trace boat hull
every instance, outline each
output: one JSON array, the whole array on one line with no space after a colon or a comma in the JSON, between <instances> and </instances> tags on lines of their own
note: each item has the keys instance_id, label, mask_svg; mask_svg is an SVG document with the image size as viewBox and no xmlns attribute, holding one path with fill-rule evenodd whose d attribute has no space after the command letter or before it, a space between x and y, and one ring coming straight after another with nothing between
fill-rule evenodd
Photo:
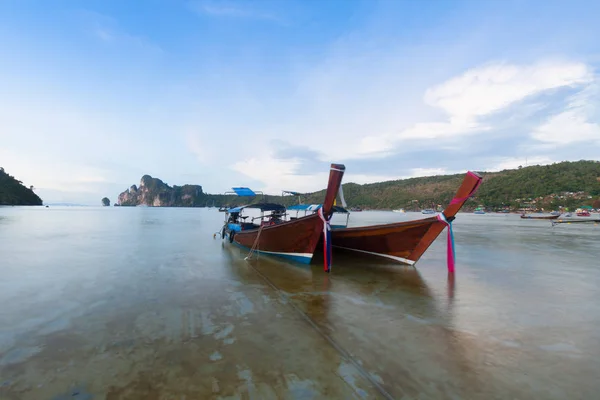
<instances>
[{"instance_id":1,"label":"boat hull","mask_svg":"<svg viewBox=\"0 0 600 400\"><path fill-rule=\"evenodd\" d=\"M332 231L333 248L348 250L396 261L402 263L411 265L415 264L445 228L447 224L444 220L452 221L457 213L468 199L474 194L482 179L479 175L470 171L465 177L454 198L443 213L444 219L437 216L429 217L418 220L371 226L337 229Z\"/></svg>"},{"instance_id":2,"label":"boat hull","mask_svg":"<svg viewBox=\"0 0 600 400\"><path fill-rule=\"evenodd\" d=\"M559 217L558 215L544 216L533 216L523 215L522 214L521 219L530 219L545 220L549 220L558 219Z\"/></svg>"},{"instance_id":3,"label":"boat hull","mask_svg":"<svg viewBox=\"0 0 600 400\"><path fill-rule=\"evenodd\" d=\"M332 240L334 248L354 251L370 255L390 259L402 263L413 265L442 231L445 226L435 217L415 221L411 221L380 225L352 228L336 229L332 230Z\"/></svg>"},{"instance_id":4,"label":"boat hull","mask_svg":"<svg viewBox=\"0 0 600 400\"><path fill-rule=\"evenodd\" d=\"M270 226L237 232L233 235L232 242L249 249L253 248L257 252L281 257L302 263L307 264L311 262L315 250L323 231L323 223L317 214L314 214L294 220ZM226 233L230 235L231 231Z\"/></svg>"}]
</instances>

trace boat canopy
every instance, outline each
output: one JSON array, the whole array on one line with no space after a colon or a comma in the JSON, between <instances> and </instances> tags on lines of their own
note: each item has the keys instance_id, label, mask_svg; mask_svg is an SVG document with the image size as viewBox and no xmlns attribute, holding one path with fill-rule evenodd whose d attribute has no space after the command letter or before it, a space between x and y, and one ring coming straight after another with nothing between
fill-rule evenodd
<instances>
[{"instance_id":1,"label":"boat canopy","mask_svg":"<svg viewBox=\"0 0 600 400\"><path fill-rule=\"evenodd\" d=\"M287 207L288 212L289 211L310 211L315 212L322 207L322 204L296 204L298 205L294 205ZM332 209L334 213L349 213L349 211L342 207L338 206L333 206L333 209Z\"/></svg>"},{"instance_id":2,"label":"boat canopy","mask_svg":"<svg viewBox=\"0 0 600 400\"><path fill-rule=\"evenodd\" d=\"M251 209L258 209L262 212L275 211L285 212L286 208L282 205L274 203L257 203L255 204L245 205L229 209L228 212L231 213L239 213L246 208Z\"/></svg>"},{"instance_id":3,"label":"boat canopy","mask_svg":"<svg viewBox=\"0 0 600 400\"><path fill-rule=\"evenodd\" d=\"M256 193L252 190L246 187L233 187L232 189L238 196L247 197L252 197L256 196Z\"/></svg>"}]
</instances>

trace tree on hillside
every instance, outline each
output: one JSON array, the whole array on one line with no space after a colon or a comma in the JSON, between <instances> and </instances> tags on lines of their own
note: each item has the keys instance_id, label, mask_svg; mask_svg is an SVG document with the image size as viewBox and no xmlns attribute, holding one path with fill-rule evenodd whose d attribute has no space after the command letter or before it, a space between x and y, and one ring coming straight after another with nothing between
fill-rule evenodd
<instances>
[{"instance_id":1,"label":"tree on hillside","mask_svg":"<svg viewBox=\"0 0 600 400\"><path fill-rule=\"evenodd\" d=\"M106 197L105 196L102 200L102 205L105 206L110 206L110 200Z\"/></svg>"}]
</instances>

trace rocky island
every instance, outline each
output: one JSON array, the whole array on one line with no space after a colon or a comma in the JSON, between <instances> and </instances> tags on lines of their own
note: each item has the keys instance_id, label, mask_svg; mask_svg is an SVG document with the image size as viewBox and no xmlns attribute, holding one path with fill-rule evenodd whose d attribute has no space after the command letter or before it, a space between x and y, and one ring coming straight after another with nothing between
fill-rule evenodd
<instances>
[{"instance_id":1,"label":"rocky island","mask_svg":"<svg viewBox=\"0 0 600 400\"><path fill-rule=\"evenodd\" d=\"M121 193L118 197L118 206L143 206L166 207L200 207L205 206L206 200L201 185L187 185L179 186L175 185L171 187L158 178L154 178L149 175L144 175L140 181L139 186L133 185L127 190Z\"/></svg>"},{"instance_id":2,"label":"rocky island","mask_svg":"<svg viewBox=\"0 0 600 400\"><path fill-rule=\"evenodd\" d=\"M33 187L28 188L22 184L22 182L5 172L4 168L0 167L0 205L24 205L28 206L35 205L43 205L42 199L33 192Z\"/></svg>"}]
</instances>

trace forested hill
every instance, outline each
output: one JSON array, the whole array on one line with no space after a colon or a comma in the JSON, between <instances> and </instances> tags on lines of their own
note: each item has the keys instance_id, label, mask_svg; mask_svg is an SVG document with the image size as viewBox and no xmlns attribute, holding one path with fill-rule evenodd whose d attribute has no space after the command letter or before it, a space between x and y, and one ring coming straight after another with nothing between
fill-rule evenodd
<instances>
[{"instance_id":1,"label":"forested hill","mask_svg":"<svg viewBox=\"0 0 600 400\"><path fill-rule=\"evenodd\" d=\"M510 207L514 209L534 204L539 208L574 207L585 205L591 205L600 200L600 161L579 161L577 162L564 162L543 166L533 166L491 173L478 172L483 178L483 182L474 198L465 205L466 209L471 209L479 205L492 208ZM361 185L350 183L343 185L345 198L349 206L377 209L393 209L397 208L414 209L433 207L435 205L447 205L464 178L464 174L449 175L414 178ZM324 190L306 196L306 202L321 202L324 195Z\"/></svg>"},{"instance_id":2,"label":"forested hill","mask_svg":"<svg viewBox=\"0 0 600 400\"><path fill-rule=\"evenodd\" d=\"M545 166L534 166L492 173L480 172L484 180L476 195L465 204L465 210L471 210L480 205L493 209L504 208L556 208L560 206L574 208L584 205L591 205L598 209L600 200L600 161L579 161L577 162L563 162ZM464 174L412 178L361 185L347 182L343 185L345 197L349 207L361 207L365 209L388 209L403 208L407 210L419 210L425 208L433 208L438 205L445 206L450 202L464 178ZM119 205L180 206L188 207L223 206L233 206L248 203L248 198L203 193L201 186L193 185L176 186L170 187L159 179L143 176L139 187L133 186L119 196ZM324 190L302 196L303 203L322 203L324 196ZM265 200L289 205L298 201L295 197L268 196ZM257 197L250 202L264 201L263 197Z\"/></svg>"},{"instance_id":3,"label":"forested hill","mask_svg":"<svg viewBox=\"0 0 600 400\"><path fill-rule=\"evenodd\" d=\"M19 181L4 171L4 169L0 167L0 205L42 205L42 200L33 192L32 188L24 187L21 181Z\"/></svg>"}]
</instances>

